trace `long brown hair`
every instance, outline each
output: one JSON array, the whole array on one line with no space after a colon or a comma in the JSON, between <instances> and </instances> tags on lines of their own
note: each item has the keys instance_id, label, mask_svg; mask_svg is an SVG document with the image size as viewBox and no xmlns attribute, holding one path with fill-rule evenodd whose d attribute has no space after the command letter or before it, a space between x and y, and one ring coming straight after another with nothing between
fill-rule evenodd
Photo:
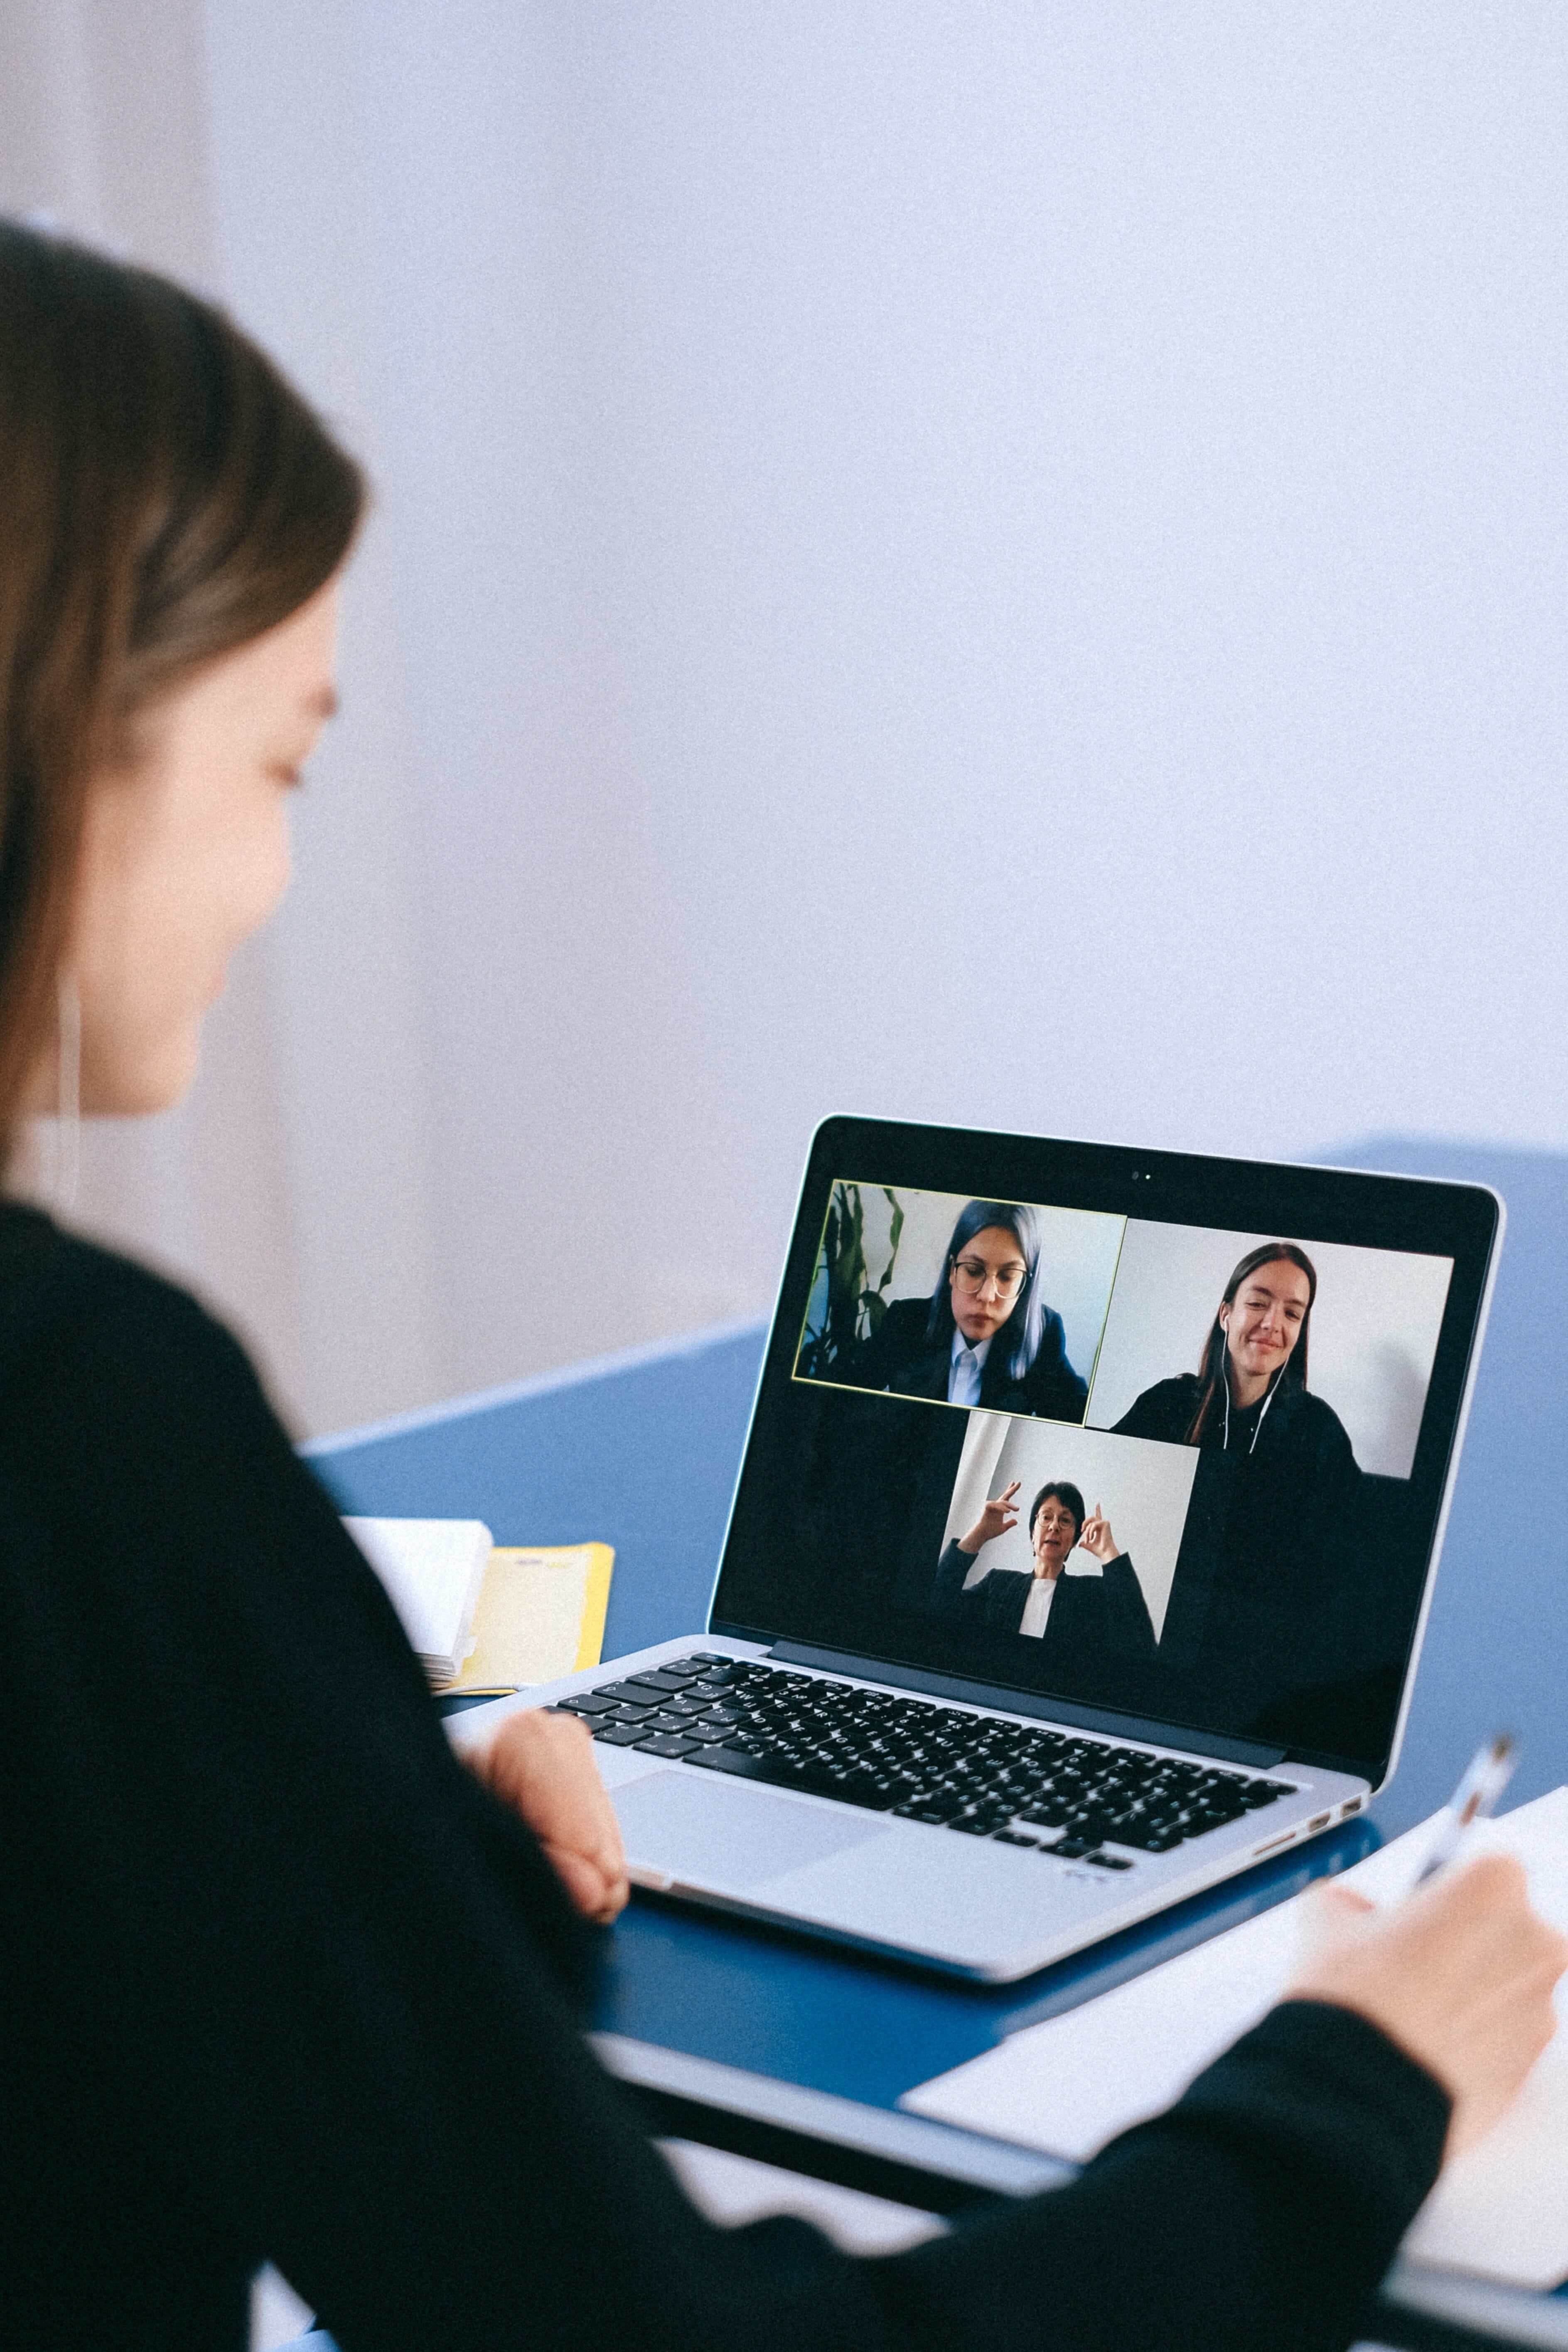
<instances>
[{"instance_id":1,"label":"long brown hair","mask_svg":"<svg viewBox=\"0 0 1568 2352\"><path fill-rule=\"evenodd\" d=\"M1278 1377L1279 1385L1306 1386L1310 1314L1317 1289L1317 1275L1310 1258L1297 1244L1273 1241L1247 1252L1233 1270L1223 1296L1222 1307L1232 1307L1242 1285L1263 1265L1284 1259L1306 1274L1310 1287L1309 1301L1293 1349ZM1198 1444L1219 1408L1225 1394L1226 1339L1226 1328L1217 1312L1205 1345L1199 1369L1200 1394L1185 1439L1188 1444Z\"/></svg>"},{"instance_id":2,"label":"long brown hair","mask_svg":"<svg viewBox=\"0 0 1568 2352\"><path fill-rule=\"evenodd\" d=\"M331 579L351 546L366 495L361 473L264 354L217 310L155 275L0 218L0 1155L10 1146L22 1095L54 1015L58 974L66 950L86 794L91 776L123 749L127 720L192 672L286 620Z\"/></svg>"}]
</instances>

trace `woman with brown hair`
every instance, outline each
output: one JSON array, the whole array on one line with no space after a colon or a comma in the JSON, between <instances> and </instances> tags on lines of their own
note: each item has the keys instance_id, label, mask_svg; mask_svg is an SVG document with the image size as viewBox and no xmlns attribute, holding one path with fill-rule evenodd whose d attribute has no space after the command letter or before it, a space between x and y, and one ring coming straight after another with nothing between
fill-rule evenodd
<instances>
[{"instance_id":1,"label":"woman with brown hair","mask_svg":"<svg viewBox=\"0 0 1568 2352\"><path fill-rule=\"evenodd\" d=\"M1266 1241L1245 1253L1229 1276L1204 1344L1198 1370L1163 1380L1143 1391L1115 1426L1115 1433L1196 1447L1205 1454L1194 1489L1194 1520L1211 1530L1211 1543L1187 1548L1175 1576L1161 1639L1165 1663L1202 1668L1239 1722L1249 1722L1260 1738L1270 1709L1292 1705L1291 1694L1387 1672L1384 1622L1376 1574L1331 1585L1323 1578L1323 1564L1355 1548L1378 1563L1375 1521L1348 1433L1331 1405L1308 1387L1310 1324L1318 1295L1318 1272L1309 1254L1294 1242Z\"/></svg>"},{"instance_id":2,"label":"woman with brown hair","mask_svg":"<svg viewBox=\"0 0 1568 2352\"><path fill-rule=\"evenodd\" d=\"M575 2029L592 1937L626 1897L618 1840L583 1729L561 1717L516 1717L474 1773L454 1759L396 1618L227 1334L183 1293L16 1204L0 1206L0 2277L14 2342L238 2352L250 2273L268 2258L328 2316L346 2352L444 2352L596 2338L628 2347L1198 2347L1321 2352L1344 2345L1452 2137L1485 2127L1546 2040L1564 1947L1529 1913L1517 1871L1482 1863L1377 1921L1344 1919L1289 2001L1204 2075L1173 2113L1119 2140L1071 2186L887 2261L853 2262L805 2230L715 2231L694 2213ZM358 474L262 356L217 313L153 278L0 223L0 1115L156 1109L183 1091L226 960L283 887L288 797L330 703L338 580L362 503Z\"/></svg>"},{"instance_id":3,"label":"woman with brown hair","mask_svg":"<svg viewBox=\"0 0 1568 2352\"><path fill-rule=\"evenodd\" d=\"M1332 1408L1309 1391L1307 1383L1310 1319L1317 1295L1317 1270L1306 1252L1294 1243L1270 1241L1247 1251L1231 1272L1206 1338L1198 1371L1163 1380L1142 1392L1115 1427L1115 1433L1257 1455L1266 1425L1269 1427L1261 1458L1308 1451L1326 1468L1332 1462L1353 1463L1350 1441Z\"/></svg>"}]
</instances>

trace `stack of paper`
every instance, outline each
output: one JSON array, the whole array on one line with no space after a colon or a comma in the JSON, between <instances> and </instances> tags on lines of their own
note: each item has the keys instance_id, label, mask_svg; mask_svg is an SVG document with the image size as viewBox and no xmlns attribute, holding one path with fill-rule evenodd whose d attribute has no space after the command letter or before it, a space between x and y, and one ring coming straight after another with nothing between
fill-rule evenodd
<instances>
[{"instance_id":1,"label":"stack of paper","mask_svg":"<svg viewBox=\"0 0 1568 2352\"><path fill-rule=\"evenodd\" d=\"M936 2119L1083 2162L1117 2132L1171 2104L1200 2070L1273 2005L1287 1990L1313 1927L1310 1894L1287 1903L1060 2016L1019 2032L997 2049L907 2094L900 2105ZM1568 2036L1560 2030L1512 2105L1487 2135L1447 2167L1405 2242L1407 2255L1540 2291L1568 2279ZM1525 1865L1536 1910L1568 1933L1568 1789L1561 1789L1471 1832L1465 1852L1511 1852ZM1441 1814L1345 1873L1342 1882L1381 1904L1407 1893L1431 1848ZM1568 1978L1558 1991L1559 2021L1568 2014Z\"/></svg>"},{"instance_id":2,"label":"stack of paper","mask_svg":"<svg viewBox=\"0 0 1568 2352\"><path fill-rule=\"evenodd\" d=\"M552 1549L499 1548L491 1552L475 1618L473 1648L451 1687L458 1694L497 1695L594 1666L600 1661L614 1553L607 1544L594 1542Z\"/></svg>"},{"instance_id":3,"label":"stack of paper","mask_svg":"<svg viewBox=\"0 0 1568 2352\"><path fill-rule=\"evenodd\" d=\"M492 1547L490 1529L478 1520L401 1519L348 1517L343 1523L382 1580L433 1686L449 1685L458 1675L473 1644L475 1614Z\"/></svg>"}]
</instances>

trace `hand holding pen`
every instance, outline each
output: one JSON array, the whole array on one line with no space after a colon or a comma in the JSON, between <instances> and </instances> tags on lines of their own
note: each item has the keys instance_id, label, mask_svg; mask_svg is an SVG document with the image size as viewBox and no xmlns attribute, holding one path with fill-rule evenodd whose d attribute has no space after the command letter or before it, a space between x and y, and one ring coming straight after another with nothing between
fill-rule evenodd
<instances>
[{"instance_id":1,"label":"hand holding pen","mask_svg":"<svg viewBox=\"0 0 1568 2352\"><path fill-rule=\"evenodd\" d=\"M1510 1856L1487 1853L1462 1869L1445 1871L1467 1827L1494 1807L1512 1769L1513 1742L1498 1739L1482 1749L1462 1778L1414 1893L1403 1902L1381 1910L1347 1888L1323 1887L1321 1916L1328 1931L1296 1978L1289 1997L1338 2003L1364 2015L1447 2089L1453 2104L1446 2156L1450 2156L1485 2132L1508 2105L1556 2030L1552 1991L1568 1963L1568 1941L1532 1912L1523 1867Z\"/></svg>"},{"instance_id":2,"label":"hand holding pen","mask_svg":"<svg viewBox=\"0 0 1568 2352\"><path fill-rule=\"evenodd\" d=\"M1415 1882L1421 1885L1453 1859L1466 1831L1478 1820L1491 1816L1512 1775L1517 1759L1517 1744L1510 1735L1499 1735L1477 1751L1457 1787L1431 1851Z\"/></svg>"}]
</instances>

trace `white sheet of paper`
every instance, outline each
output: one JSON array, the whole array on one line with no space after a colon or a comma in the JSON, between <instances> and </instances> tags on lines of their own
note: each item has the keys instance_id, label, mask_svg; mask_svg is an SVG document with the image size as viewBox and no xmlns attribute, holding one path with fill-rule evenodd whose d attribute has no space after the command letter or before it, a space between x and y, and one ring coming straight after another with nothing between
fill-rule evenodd
<instances>
[{"instance_id":1,"label":"white sheet of paper","mask_svg":"<svg viewBox=\"0 0 1568 2352\"><path fill-rule=\"evenodd\" d=\"M1292 1899L1061 2016L1019 2032L994 2051L917 2087L900 2103L913 2112L1082 2162L1120 2131L1172 2104L1197 2073L1264 2014L1286 1990L1308 1933L1310 1895ZM1511 2108L1489 2135L1447 2168L1407 2235L1404 2251L1413 2258L1542 2290L1568 2278L1568 2036L1559 2031ZM1536 1909L1568 1934L1568 1787L1472 1831L1463 1852L1510 1851L1525 1864ZM1346 1872L1339 1881L1379 1902L1394 1900L1410 1889L1431 1846L1440 1814ZM1568 2015L1567 1978L1558 1991L1559 2023Z\"/></svg>"},{"instance_id":2,"label":"white sheet of paper","mask_svg":"<svg viewBox=\"0 0 1568 2352\"><path fill-rule=\"evenodd\" d=\"M471 1644L475 1611L493 1542L489 1528L476 1520L396 1519L350 1516L343 1523L383 1581L416 1652L437 1680L448 1681L456 1675Z\"/></svg>"}]
</instances>

